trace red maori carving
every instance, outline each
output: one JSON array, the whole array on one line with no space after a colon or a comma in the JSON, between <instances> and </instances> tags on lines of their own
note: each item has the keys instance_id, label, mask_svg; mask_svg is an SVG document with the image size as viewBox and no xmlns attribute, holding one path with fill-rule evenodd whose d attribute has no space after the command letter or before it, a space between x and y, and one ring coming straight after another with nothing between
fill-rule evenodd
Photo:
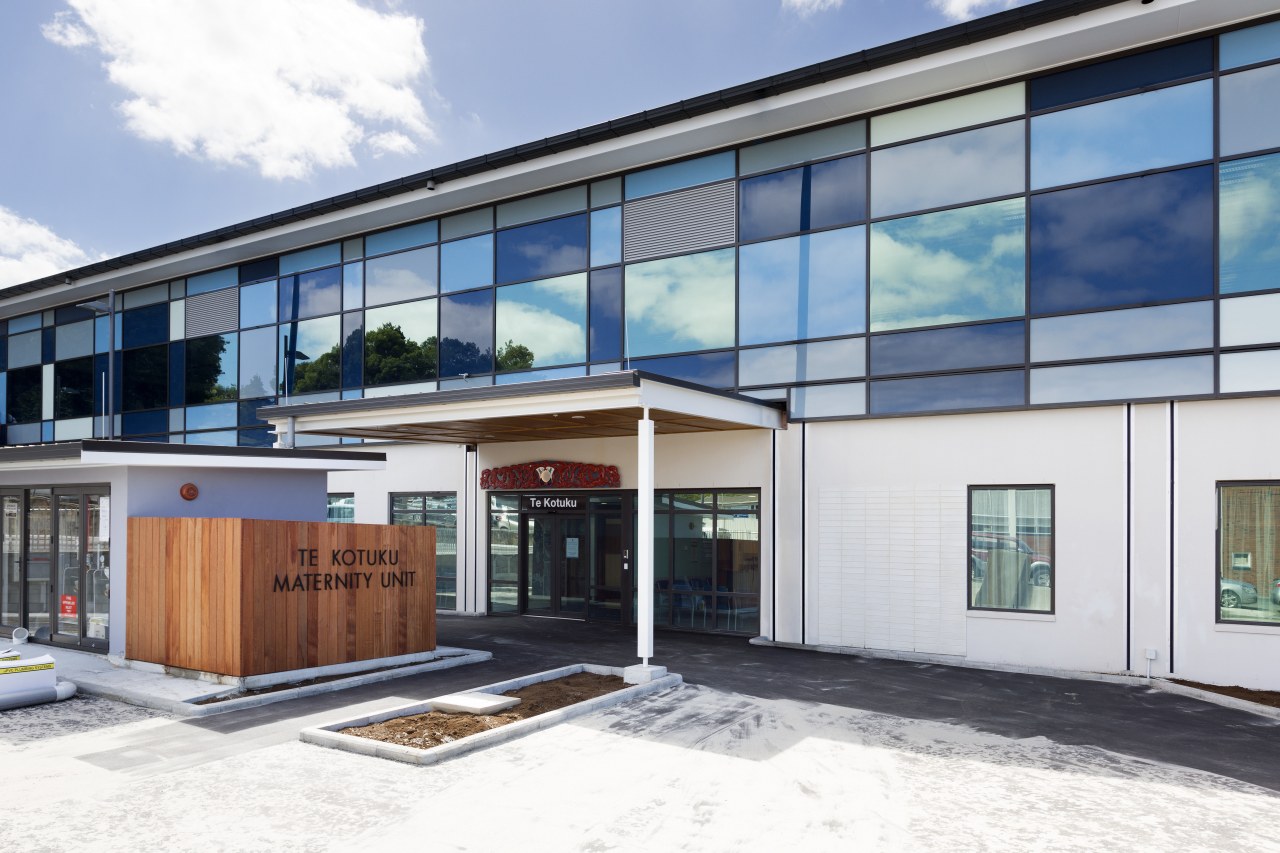
<instances>
[{"instance_id":1,"label":"red maori carving","mask_svg":"<svg viewBox=\"0 0 1280 853\"><path fill-rule=\"evenodd\" d=\"M498 468L486 469L481 472L480 488L487 490L513 490L591 488L617 488L621 486L620 472L616 466L562 461L540 461Z\"/></svg>"}]
</instances>

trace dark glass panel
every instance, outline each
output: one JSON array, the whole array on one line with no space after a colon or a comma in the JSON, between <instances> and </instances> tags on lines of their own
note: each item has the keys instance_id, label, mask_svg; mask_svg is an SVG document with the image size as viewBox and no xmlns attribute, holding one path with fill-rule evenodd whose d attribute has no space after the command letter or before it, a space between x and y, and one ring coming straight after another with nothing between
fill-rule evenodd
<instances>
[{"instance_id":1,"label":"dark glass panel","mask_svg":"<svg viewBox=\"0 0 1280 853\"><path fill-rule=\"evenodd\" d=\"M121 354L120 387L121 410L126 412L137 410L158 408L168 406L168 344L126 351Z\"/></svg>"},{"instance_id":2,"label":"dark glass panel","mask_svg":"<svg viewBox=\"0 0 1280 853\"><path fill-rule=\"evenodd\" d=\"M232 334L210 336L187 341L186 362L186 387L185 402L189 405L236 399L238 386L237 353L237 335Z\"/></svg>"},{"instance_id":3,"label":"dark glass panel","mask_svg":"<svg viewBox=\"0 0 1280 853\"><path fill-rule=\"evenodd\" d=\"M367 305L372 306L415 299L435 295L437 291L437 247L429 247L365 261L365 300Z\"/></svg>"},{"instance_id":4,"label":"dark glass panel","mask_svg":"<svg viewBox=\"0 0 1280 853\"><path fill-rule=\"evenodd\" d=\"M816 164L807 167L810 182L809 195L808 228L817 229L853 223L866 218L866 158L864 154Z\"/></svg>"},{"instance_id":5,"label":"dark glass panel","mask_svg":"<svg viewBox=\"0 0 1280 853\"><path fill-rule=\"evenodd\" d=\"M237 431L237 445L243 447L272 447L276 436L271 429L265 427Z\"/></svg>"},{"instance_id":6,"label":"dark glass panel","mask_svg":"<svg viewBox=\"0 0 1280 853\"><path fill-rule=\"evenodd\" d=\"M185 371L186 341L177 341L169 344L169 399L179 405L185 398L186 378Z\"/></svg>"},{"instance_id":7,"label":"dark glass panel","mask_svg":"<svg viewBox=\"0 0 1280 853\"><path fill-rule=\"evenodd\" d=\"M58 363L54 369L54 417L58 419L90 417L93 413L93 386L94 376L92 355Z\"/></svg>"},{"instance_id":8,"label":"dark glass panel","mask_svg":"<svg viewBox=\"0 0 1280 853\"><path fill-rule=\"evenodd\" d=\"M47 364L55 362L56 357L56 330L53 326L42 329L41 338L42 362Z\"/></svg>"},{"instance_id":9,"label":"dark glass panel","mask_svg":"<svg viewBox=\"0 0 1280 853\"><path fill-rule=\"evenodd\" d=\"M805 182L805 171L802 167L743 180L740 184L739 240L745 241L801 231L804 210L803 193Z\"/></svg>"},{"instance_id":10,"label":"dark glass panel","mask_svg":"<svg viewBox=\"0 0 1280 853\"><path fill-rule=\"evenodd\" d=\"M161 409L151 411L127 413L122 415L122 435L128 436L164 433L168 433L168 410Z\"/></svg>"},{"instance_id":11,"label":"dark glass panel","mask_svg":"<svg viewBox=\"0 0 1280 853\"><path fill-rule=\"evenodd\" d=\"M875 336L871 337L871 371L873 375L922 372L1016 364L1021 364L1025 357L1024 322L1012 322Z\"/></svg>"},{"instance_id":12,"label":"dark glass panel","mask_svg":"<svg viewBox=\"0 0 1280 853\"><path fill-rule=\"evenodd\" d=\"M169 307L167 302L121 312L121 335L119 343L120 347L126 349L169 341Z\"/></svg>"},{"instance_id":13,"label":"dark glass panel","mask_svg":"<svg viewBox=\"0 0 1280 853\"><path fill-rule=\"evenodd\" d=\"M676 379L695 383L718 389L734 388L735 382L735 360L733 352L722 352L679 356L631 360L627 365L629 369L642 370Z\"/></svg>"},{"instance_id":14,"label":"dark glass panel","mask_svg":"<svg viewBox=\"0 0 1280 853\"><path fill-rule=\"evenodd\" d=\"M871 383L871 414L920 412L1019 406L1025 404L1024 370L876 381Z\"/></svg>"},{"instance_id":15,"label":"dark glass panel","mask_svg":"<svg viewBox=\"0 0 1280 853\"><path fill-rule=\"evenodd\" d=\"M341 385L341 320L337 315L280 326L280 380L285 394L297 394L335 390Z\"/></svg>"},{"instance_id":16,"label":"dark glass panel","mask_svg":"<svg viewBox=\"0 0 1280 853\"><path fill-rule=\"evenodd\" d=\"M75 306L63 306L55 309L55 323L59 325L93 319L95 316L94 312L88 309Z\"/></svg>"},{"instance_id":17,"label":"dark glass panel","mask_svg":"<svg viewBox=\"0 0 1280 853\"><path fill-rule=\"evenodd\" d=\"M621 268L594 270L590 276L590 361L616 360L622 356L622 281Z\"/></svg>"},{"instance_id":18,"label":"dark glass panel","mask_svg":"<svg viewBox=\"0 0 1280 853\"><path fill-rule=\"evenodd\" d=\"M1044 76L1030 81L1030 105L1032 110L1041 110L1203 74L1213 70L1213 39L1203 39Z\"/></svg>"},{"instance_id":19,"label":"dark glass panel","mask_svg":"<svg viewBox=\"0 0 1280 853\"><path fill-rule=\"evenodd\" d=\"M437 300L424 300L384 308L367 310L365 314L364 355L365 384L370 385L411 382L433 379L437 376Z\"/></svg>"},{"instance_id":20,"label":"dark glass panel","mask_svg":"<svg viewBox=\"0 0 1280 853\"><path fill-rule=\"evenodd\" d=\"M445 377L468 373L493 373L494 321L494 295L491 289L441 298L440 313L440 376Z\"/></svg>"},{"instance_id":21,"label":"dark glass panel","mask_svg":"<svg viewBox=\"0 0 1280 853\"><path fill-rule=\"evenodd\" d=\"M336 313L341 310L342 285L340 267L331 267L281 279L279 289L279 317L282 322Z\"/></svg>"},{"instance_id":22,"label":"dark glass panel","mask_svg":"<svg viewBox=\"0 0 1280 853\"><path fill-rule=\"evenodd\" d=\"M42 369L39 365L11 370L7 375L7 422L12 423L27 423L39 421L41 417L42 399Z\"/></svg>"},{"instance_id":23,"label":"dark glass panel","mask_svg":"<svg viewBox=\"0 0 1280 853\"><path fill-rule=\"evenodd\" d=\"M497 235L497 282L502 283L549 277L585 269L588 265L588 241L587 214L580 214L559 219L500 231Z\"/></svg>"},{"instance_id":24,"label":"dark glass panel","mask_svg":"<svg viewBox=\"0 0 1280 853\"><path fill-rule=\"evenodd\" d=\"M343 316L342 335L342 387L359 387L362 383L363 353L363 316L361 312L353 312Z\"/></svg>"},{"instance_id":25,"label":"dark glass panel","mask_svg":"<svg viewBox=\"0 0 1280 853\"><path fill-rule=\"evenodd\" d=\"M279 259L275 257L270 257L240 265L238 269L238 279L240 284L244 284L277 277L279 273Z\"/></svg>"},{"instance_id":26,"label":"dark glass panel","mask_svg":"<svg viewBox=\"0 0 1280 853\"><path fill-rule=\"evenodd\" d=\"M1030 292L1032 313L1054 313L1211 295L1213 291L1213 167L1206 166L1039 195L1031 197Z\"/></svg>"},{"instance_id":27,"label":"dark glass panel","mask_svg":"<svg viewBox=\"0 0 1280 853\"><path fill-rule=\"evenodd\" d=\"M243 400L238 403L237 418L237 424L242 427L263 425L267 423L258 416L258 410L265 406L275 405L277 399L273 397L251 400Z\"/></svg>"}]
</instances>

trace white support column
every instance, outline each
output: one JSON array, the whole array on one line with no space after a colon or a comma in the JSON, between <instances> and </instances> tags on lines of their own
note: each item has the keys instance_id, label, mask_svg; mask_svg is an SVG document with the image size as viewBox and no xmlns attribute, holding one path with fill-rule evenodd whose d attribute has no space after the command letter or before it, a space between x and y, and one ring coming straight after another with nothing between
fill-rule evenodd
<instances>
[{"instance_id":1,"label":"white support column","mask_svg":"<svg viewBox=\"0 0 1280 853\"><path fill-rule=\"evenodd\" d=\"M645 406L643 419L638 422L637 541L636 580L638 596L637 631L637 653L646 668L653 654L654 622L654 454L654 424L650 417L649 409Z\"/></svg>"}]
</instances>

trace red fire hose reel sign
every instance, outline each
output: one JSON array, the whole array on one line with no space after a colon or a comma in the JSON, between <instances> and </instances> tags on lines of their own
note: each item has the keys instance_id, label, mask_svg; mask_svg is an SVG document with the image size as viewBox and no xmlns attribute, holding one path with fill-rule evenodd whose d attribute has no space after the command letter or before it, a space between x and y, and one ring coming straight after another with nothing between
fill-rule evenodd
<instances>
[{"instance_id":1,"label":"red fire hose reel sign","mask_svg":"<svg viewBox=\"0 0 1280 853\"><path fill-rule=\"evenodd\" d=\"M74 595L62 595L60 598L60 614L63 616L78 616L78 598Z\"/></svg>"}]
</instances>

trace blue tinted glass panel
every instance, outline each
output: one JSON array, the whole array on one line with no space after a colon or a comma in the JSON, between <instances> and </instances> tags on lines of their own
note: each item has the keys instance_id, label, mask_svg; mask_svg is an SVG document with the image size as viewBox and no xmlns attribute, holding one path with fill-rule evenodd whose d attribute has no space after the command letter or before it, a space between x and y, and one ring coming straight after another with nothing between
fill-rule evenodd
<instances>
[{"instance_id":1,"label":"blue tinted glass panel","mask_svg":"<svg viewBox=\"0 0 1280 853\"><path fill-rule=\"evenodd\" d=\"M186 429L191 430L199 430L232 427L236 426L238 418L238 406L234 403L221 403L213 405L193 406L186 408Z\"/></svg>"},{"instance_id":2,"label":"blue tinted glass panel","mask_svg":"<svg viewBox=\"0 0 1280 853\"><path fill-rule=\"evenodd\" d=\"M1031 313L1042 314L1163 301L1211 295L1213 287L1213 169L1207 166L1033 196L1031 200Z\"/></svg>"},{"instance_id":3,"label":"blue tinted glass panel","mask_svg":"<svg viewBox=\"0 0 1280 853\"><path fill-rule=\"evenodd\" d=\"M279 367L282 392L291 395L334 390L340 387L341 355L340 331L341 319L337 316L332 316L280 326Z\"/></svg>"},{"instance_id":4,"label":"blue tinted glass panel","mask_svg":"<svg viewBox=\"0 0 1280 853\"><path fill-rule=\"evenodd\" d=\"M8 340L8 363L10 367L20 367L40 364L42 355L42 333L39 329L35 331L10 336Z\"/></svg>"},{"instance_id":5,"label":"blue tinted glass panel","mask_svg":"<svg viewBox=\"0 0 1280 853\"><path fill-rule=\"evenodd\" d=\"M1019 406L1025 404L1024 370L876 381L871 383L870 402L872 414L899 413L1009 407Z\"/></svg>"},{"instance_id":6,"label":"blue tinted glass panel","mask_svg":"<svg viewBox=\"0 0 1280 853\"><path fill-rule=\"evenodd\" d=\"M1009 200L873 224L871 236L871 329L876 331L1008 317L1022 314L1024 304L1025 212L1023 200Z\"/></svg>"},{"instance_id":7,"label":"blue tinted glass panel","mask_svg":"<svg viewBox=\"0 0 1280 853\"><path fill-rule=\"evenodd\" d=\"M519 383L571 377L582 376L586 374L586 370L583 366L573 367L556 368L501 374L495 378L495 384L500 385L518 384Z\"/></svg>"},{"instance_id":8,"label":"blue tinted glass panel","mask_svg":"<svg viewBox=\"0 0 1280 853\"><path fill-rule=\"evenodd\" d=\"M631 357L734 346L735 326L734 249L725 249L710 252L631 265L625 270L625 322L627 338L624 355Z\"/></svg>"},{"instance_id":9,"label":"blue tinted glass panel","mask_svg":"<svg viewBox=\"0 0 1280 853\"><path fill-rule=\"evenodd\" d=\"M672 164L630 174L625 177L625 197L629 200L701 184L732 178L735 174L735 159L733 151L716 154Z\"/></svg>"},{"instance_id":10,"label":"blue tinted glass panel","mask_svg":"<svg viewBox=\"0 0 1280 853\"><path fill-rule=\"evenodd\" d=\"M1019 364L1025 360L1025 334L1023 321L874 336L871 340L871 366L873 375L925 372Z\"/></svg>"},{"instance_id":11,"label":"blue tinted glass panel","mask_svg":"<svg viewBox=\"0 0 1280 853\"><path fill-rule=\"evenodd\" d=\"M243 447L272 447L275 440L274 432L268 428L256 428L254 429L240 430L236 433L237 437L237 445Z\"/></svg>"},{"instance_id":12,"label":"blue tinted glass panel","mask_svg":"<svg viewBox=\"0 0 1280 853\"><path fill-rule=\"evenodd\" d=\"M56 358L60 360L84 356L93 354L94 348L94 324L92 319L57 327L56 332Z\"/></svg>"},{"instance_id":13,"label":"blue tinted glass panel","mask_svg":"<svg viewBox=\"0 0 1280 853\"><path fill-rule=\"evenodd\" d=\"M1276 200L1280 199L1280 154L1220 164L1219 177L1219 287L1221 293L1234 293L1280 288L1280 212Z\"/></svg>"},{"instance_id":14,"label":"blue tinted glass panel","mask_svg":"<svg viewBox=\"0 0 1280 853\"><path fill-rule=\"evenodd\" d=\"M252 426L263 425L267 422L258 416L259 410L265 406L275 405L276 398L270 397L264 399L244 400L237 404L237 425L242 426Z\"/></svg>"},{"instance_id":15,"label":"blue tinted glass panel","mask_svg":"<svg viewBox=\"0 0 1280 853\"><path fill-rule=\"evenodd\" d=\"M631 361L626 365L628 369L640 370L717 389L726 389L733 388L735 384L735 361L733 352L723 352L659 358L637 359Z\"/></svg>"},{"instance_id":16,"label":"blue tinted glass panel","mask_svg":"<svg viewBox=\"0 0 1280 853\"><path fill-rule=\"evenodd\" d=\"M764 142L754 143L738 150L740 174L750 174L834 156L859 150L866 146L866 122L862 120Z\"/></svg>"},{"instance_id":17,"label":"blue tinted glass panel","mask_svg":"<svg viewBox=\"0 0 1280 853\"><path fill-rule=\"evenodd\" d=\"M618 360L622 354L622 270L616 268L596 270L590 274L590 360L595 361Z\"/></svg>"},{"instance_id":18,"label":"blue tinted glass panel","mask_svg":"<svg viewBox=\"0 0 1280 853\"><path fill-rule=\"evenodd\" d=\"M124 413L121 419L122 436L164 433L168 431L168 413L166 409L146 412Z\"/></svg>"},{"instance_id":19,"label":"blue tinted glass panel","mask_svg":"<svg viewBox=\"0 0 1280 853\"><path fill-rule=\"evenodd\" d=\"M466 236L493 229L494 225L493 208L488 207L446 217L441 222L441 239L448 240Z\"/></svg>"},{"instance_id":20,"label":"blue tinted glass panel","mask_svg":"<svg viewBox=\"0 0 1280 853\"><path fill-rule=\"evenodd\" d=\"M344 265L343 269L342 296L343 310L349 310L364 306L363 275L364 269L363 264L357 262Z\"/></svg>"},{"instance_id":21,"label":"blue tinted glass panel","mask_svg":"<svg viewBox=\"0 0 1280 853\"><path fill-rule=\"evenodd\" d=\"M740 239L745 241L802 231L803 212L807 209L804 201L805 169L801 167L748 179L740 181L739 228Z\"/></svg>"},{"instance_id":22,"label":"blue tinted glass panel","mask_svg":"<svg viewBox=\"0 0 1280 853\"><path fill-rule=\"evenodd\" d=\"M240 289L240 305L239 309L240 325L244 328L275 323L277 319L277 285L275 281L267 281L256 284L245 286Z\"/></svg>"},{"instance_id":23,"label":"blue tinted glass panel","mask_svg":"<svg viewBox=\"0 0 1280 853\"><path fill-rule=\"evenodd\" d=\"M438 224L434 220L365 236L365 253L366 257L424 245L435 242L438 238Z\"/></svg>"},{"instance_id":24,"label":"blue tinted glass panel","mask_svg":"<svg viewBox=\"0 0 1280 853\"><path fill-rule=\"evenodd\" d=\"M1213 356L1198 356L1040 368L1031 370L1031 404L1110 400L1166 398L1208 394L1213 392Z\"/></svg>"},{"instance_id":25,"label":"blue tinted glass panel","mask_svg":"<svg viewBox=\"0 0 1280 853\"><path fill-rule=\"evenodd\" d=\"M120 368L118 372L119 396L122 411L157 408L168 406L168 344L126 351L120 355ZM17 371L9 371L11 385Z\"/></svg>"},{"instance_id":26,"label":"blue tinted glass panel","mask_svg":"<svg viewBox=\"0 0 1280 853\"><path fill-rule=\"evenodd\" d=\"M865 330L865 227L861 226L742 246L739 251L740 344L750 344L855 334Z\"/></svg>"},{"instance_id":27,"label":"blue tinted glass panel","mask_svg":"<svg viewBox=\"0 0 1280 853\"><path fill-rule=\"evenodd\" d=\"M588 265L587 226L587 214L573 216L511 229L497 233L497 282L502 283L549 277L585 269Z\"/></svg>"},{"instance_id":28,"label":"blue tinted glass panel","mask_svg":"<svg viewBox=\"0 0 1280 853\"><path fill-rule=\"evenodd\" d=\"M866 159L865 154L816 164L807 167L809 183L809 221L807 227L814 229L825 228L857 222L866 218Z\"/></svg>"},{"instance_id":29,"label":"blue tinted glass panel","mask_svg":"<svg viewBox=\"0 0 1280 853\"><path fill-rule=\"evenodd\" d=\"M1213 39L1201 40L1151 51L1049 75L1030 81L1030 105L1032 110L1040 110L1203 74L1213 71Z\"/></svg>"},{"instance_id":30,"label":"blue tinted glass panel","mask_svg":"<svg viewBox=\"0 0 1280 853\"><path fill-rule=\"evenodd\" d=\"M493 291L487 290L440 298L441 344L440 349L441 377L447 377L467 373L493 373L494 310Z\"/></svg>"},{"instance_id":31,"label":"blue tinted glass panel","mask_svg":"<svg viewBox=\"0 0 1280 853\"><path fill-rule=\"evenodd\" d=\"M1258 26L1223 34L1219 39L1219 62L1223 70L1280 58L1280 20Z\"/></svg>"},{"instance_id":32,"label":"blue tinted glass panel","mask_svg":"<svg viewBox=\"0 0 1280 853\"><path fill-rule=\"evenodd\" d=\"M194 276L187 279L186 290L187 295L190 296L234 286L240 282L237 268L232 268Z\"/></svg>"},{"instance_id":33,"label":"blue tinted glass panel","mask_svg":"<svg viewBox=\"0 0 1280 853\"><path fill-rule=\"evenodd\" d=\"M261 280L279 277L279 259L272 257L241 265L238 269L238 278L240 285Z\"/></svg>"},{"instance_id":34,"label":"blue tinted glass panel","mask_svg":"<svg viewBox=\"0 0 1280 853\"><path fill-rule=\"evenodd\" d=\"M362 383L363 355L363 315L358 311L343 316L342 339L342 383L344 387L359 387Z\"/></svg>"},{"instance_id":35,"label":"blue tinted glass panel","mask_svg":"<svg viewBox=\"0 0 1280 853\"><path fill-rule=\"evenodd\" d=\"M785 384L857 377L865 374L865 359L866 341L862 338L849 339L739 350L739 385Z\"/></svg>"},{"instance_id":36,"label":"blue tinted glass panel","mask_svg":"<svg viewBox=\"0 0 1280 853\"><path fill-rule=\"evenodd\" d=\"M1066 110L1033 118L1031 132L1031 184L1033 189L1068 184L1212 158L1213 148L1213 82L1207 80Z\"/></svg>"},{"instance_id":37,"label":"blue tinted glass panel","mask_svg":"<svg viewBox=\"0 0 1280 853\"><path fill-rule=\"evenodd\" d=\"M339 312L341 308L342 293L341 270L338 266L280 279L279 286L280 320L285 321L301 319Z\"/></svg>"},{"instance_id":38,"label":"blue tinted glass panel","mask_svg":"<svg viewBox=\"0 0 1280 853\"><path fill-rule=\"evenodd\" d=\"M1227 155L1280 147L1280 65L1273 65L1221 77L1220 83L1220 147L1222 155Z\"/></svg>"},{"instance_id":39,"label":"blue tinted glass panel","mask_svg":"<svg viewBox=\"0 0 1280 853\"><path fill-rule=\"evenodd\" d=\"M207 446L237 446L237 431L233 430L216 431L195 433L188 433L185 437L185 443L190 445ZM298 436L299 446L301 441L305 436Z\"/></svg>"},{"instance_id":40,"label":"blue tinted glass panel","mask_svg":"<svg viewBox=\"0 0 1280 853\"><path fill-rule=\"evenodd\" d=\"M437 249L435 246L369 260L365 264L365 292L366 304L372 306L415 299L437 294Z\"/></svg>"},{"instance_id":41,"label":"blue tinted glass panel","mask_svg":"<svg viewBox=\"0 0 1280 853\"><path fill-rule=\"evenodd\" d=\"M240 333L239 391L242 398L265 397L276 393L277 370L277 350L276 346L277 330L273 327L268 327Z\"/></svg>"},{"instance_id":42,"label":"blue tinted glass panel","mask_svg":"<svg viewBox=\"0 0 1280 853\"><path fill-rule=\"evenodd\" d=\"M557 278L497 288L496 337L498 342L497 367L499 371L517 370L586 361L587 273L578 273Z\"/></svg>"},{"instance_id":43,"label":"blue tinted glass panel","mask_svg":"<svg viewBox=\"0 0 1280 853\"><path fill-rule=\"evenodd\" d=\"M100 316L95 319L95 353L103 353L107 352L110 346L110 318L106 316Z\"/></svg>"},{"instance_id":44,"label":"blue tinted glass panel","mask_svg":"<svg viewBox=\"0 0 1280 853\"><path fill-rule=\"evenodd\" d=\"M55 322L59 325L83 321L92 320L95 315L93 311L77 306L65 306L55 309ZM3 324L0 324L0 334L3 334Z\"/></svg>"},{"instance_id":45,"label":"blue tinted glass panel","mask_svg":"<svg viewBox=\"0 0 1280 853\"><path fill-rule=\"evenodd\" d=\"M594 211L591 215L591 266L602 266L619 263L621 259L622 231L622 207Z\"/></svg>"},{"instance_id":46,"label":"blue tinted glass panel","mask_svg":"<svg viewBox=\"0 0 1280 853\"><path fill-rule=\"evenodd\" d=\"M169 306L163 303L121 312L121 337L119 344L123 349L169 341Z\"/></svg>"},{"instance_id":47,"label":"blue tinted glass panel","mask_svg":"<svg viewBox=\"0 0 1280 853\"><path fill-rule=\"evenodd\" d=\"M185 341L176 341L169 344L169 400L173 401L176 405L180 405L185 398L185 358L186 346ZM105 358L99 368L100 371L105 370Z\"/></svg>"},{"instance_id":48,"label":"blue tinted glass panel","mask_svg":"<svg viewBox=\"0 0 1280 853\"><path fill-rule=\"evenodd\" d=\"M1022 120L874 151L871 156L871 197L872 215L877 217L944 206L1022 192L1025 188L1025 126Z\"/></svg>"},{"instance_id":49,"label":"blue tinted glass panel","mask_svg":"<svg viewBox=\"0 0 1280 853\"><path fill-rule=\"evenodd\" d=\"M1213 348L1214 307L1212 302L1197 302L1032 320L1031 356L1033 361L1053 361Z\"/></svg>"},{"instance_id":50,"label":"blue tinted glass panel","mask_svg":"<svg viewBox=\"0 0 1280 853\"><path fill-rule=\"evenodd\" d=\"M541 194L498 205L496 210L497 227L501 228L549 218L586 209L587 205L587 187L583 185Z\"/></svg>"},{"instance_id":51,"label":"blue tinted glass panel","mask_svg":"<svg viewBox=\"0 0 1280 853\"><path fill-rule=\"evenodd\" d=\"M369 385L415 382L436 378L437 364L437 300L433 299L365 311L364 356L365 383Z\"/></svg>"},{"instance_id":52,"label":"blue tinted glass panel","mask_svg":"<svg viewBox=\"0 0 1280 853\"><path fill-rule=\"evenodd\" d=\"M795 419L857 416L866 414L866 394L865 383L859 382L794 388L791 392L790 417Z\"/></svg>"},{"instance_id":53,"label":"blue tinted glass panel","mask_svg":"<svg viewBox=\"0 0 1280 853\"><path fill-rule=\"evenodd\" d=\"M38 313L10 319L8 322L8 333L13 334L21 332L32 331L41 328L42 324L42 316Z\"/></svg>"},{"instance_id":54,"label":"blue tinted glass panel","mask_svg":"<svg viewBox=\"0 0 1280 853\"><path fill-rule=\"evenodd\" d=\"M493 281L493 235L485 234L476 237L443 244L440 248L440 274L442 291L456 291L491 285Z\"/></svg>"},{"instance_id":55,"label":"blue tinted glass panel","mask_svg":"<svg viewBox=\"0 0 1280 853\"><path fill-rule=\"evenodd\" d=\"M284 276L298 272L341 263L341 243L334 243L307 249L302 251L281 256L279 263L279 275Z\"/></svg>"},{"instance_id":56,"label":"blue tinted glass panel","mask_svg":"<svg viewBox=\"0 0 1280 853\"><path fill-rule=\"evenodd\" d=\"M190 405L236 399L238 390L237 334L204 337L187 341L186 352L186 391L185 402Z\"/></svg>"}]
</instances>

